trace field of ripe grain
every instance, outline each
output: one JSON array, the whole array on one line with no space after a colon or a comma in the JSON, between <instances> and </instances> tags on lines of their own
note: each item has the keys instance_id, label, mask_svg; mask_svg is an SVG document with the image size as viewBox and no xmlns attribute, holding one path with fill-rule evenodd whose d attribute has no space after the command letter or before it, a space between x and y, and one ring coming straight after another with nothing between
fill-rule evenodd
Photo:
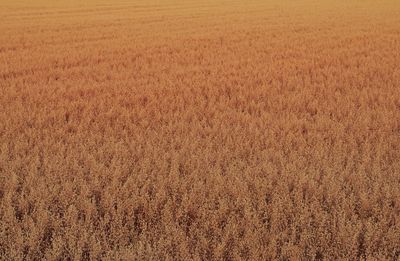
<instances>
[{"instance_id":1,"label":"field of ripe grain","mask_svg":"<svg viewBox=\"0 0 400 261\"><path fill-rule=\"evenodd\" d=\"M107 0L72 1L62 0L0 0L0 260L354 260L399 260L400 250L400 3L396 0L298 0L248 0L183 1Z\"/></svg>"}]
</instances>

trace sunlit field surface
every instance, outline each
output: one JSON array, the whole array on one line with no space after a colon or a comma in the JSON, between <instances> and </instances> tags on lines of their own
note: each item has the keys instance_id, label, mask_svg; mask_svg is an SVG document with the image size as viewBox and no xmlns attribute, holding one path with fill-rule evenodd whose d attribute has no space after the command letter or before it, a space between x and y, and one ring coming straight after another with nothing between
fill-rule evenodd
<instances>
[{"instance_id":1,"label":"sunlit field surface","mask_svg":"<svg viewBox=\"0 0 400 261\"><path fill-rule=\"evenodd\" d=\"M0 260L345 260L398 260L400 253L400 2L396 0L306 0L146 1L142 0L92 1L22 1L0 0Z\"/></svg>"}]
</instances>

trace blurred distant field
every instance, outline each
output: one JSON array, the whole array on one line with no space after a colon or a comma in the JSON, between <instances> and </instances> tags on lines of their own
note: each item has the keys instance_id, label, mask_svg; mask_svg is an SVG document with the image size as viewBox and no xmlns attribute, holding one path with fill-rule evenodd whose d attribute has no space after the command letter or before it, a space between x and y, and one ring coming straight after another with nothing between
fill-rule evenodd
<instances>
[{"instance_id":1,"label":"blurred distant field","mask_svg":"<svg viewBox=\"0 0 400 261\"><path fill-rule=\"evenodd\" d=\"M301 0L151 1L56 0L20 1L0 0L0 260L358 260L399 260L400 250L400 2L393 0Z\"/></svg>"}]
</instances>

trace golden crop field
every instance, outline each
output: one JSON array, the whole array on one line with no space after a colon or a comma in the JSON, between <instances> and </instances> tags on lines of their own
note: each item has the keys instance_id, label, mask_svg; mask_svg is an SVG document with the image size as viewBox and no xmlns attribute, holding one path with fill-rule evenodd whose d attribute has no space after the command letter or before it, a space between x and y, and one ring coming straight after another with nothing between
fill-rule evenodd
<instances>
[{"instance_id":1,"label":"golden crop field","mask_svg":"<svg viewBox=\"0 0 400 261\"><path fill-rule=\"evenodd\" d=\"M158 0L83 0L0 0L0 260L400 260L400 2L396 0L248 0Z\"/></svg>"}]
</instances>

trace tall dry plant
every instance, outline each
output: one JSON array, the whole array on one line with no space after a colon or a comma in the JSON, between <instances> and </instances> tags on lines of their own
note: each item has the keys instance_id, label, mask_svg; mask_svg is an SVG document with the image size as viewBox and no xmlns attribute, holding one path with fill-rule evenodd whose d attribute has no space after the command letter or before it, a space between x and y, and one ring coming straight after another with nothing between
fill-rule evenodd
<instances>
[{"instance_id":1,"label":"tall dry plant","mask_svg":"<svg viewBox=\"0 0 400 261\"><path fill-rule=\"evenodd\" d=\"M18 1L4 0L0 7L0 260L362 260L399 260L400 249L400 7L397 1L348 0L300 1L192 1L136 2L91 0L83 4L76 1Z\"/></svg>"}]
</instances>

